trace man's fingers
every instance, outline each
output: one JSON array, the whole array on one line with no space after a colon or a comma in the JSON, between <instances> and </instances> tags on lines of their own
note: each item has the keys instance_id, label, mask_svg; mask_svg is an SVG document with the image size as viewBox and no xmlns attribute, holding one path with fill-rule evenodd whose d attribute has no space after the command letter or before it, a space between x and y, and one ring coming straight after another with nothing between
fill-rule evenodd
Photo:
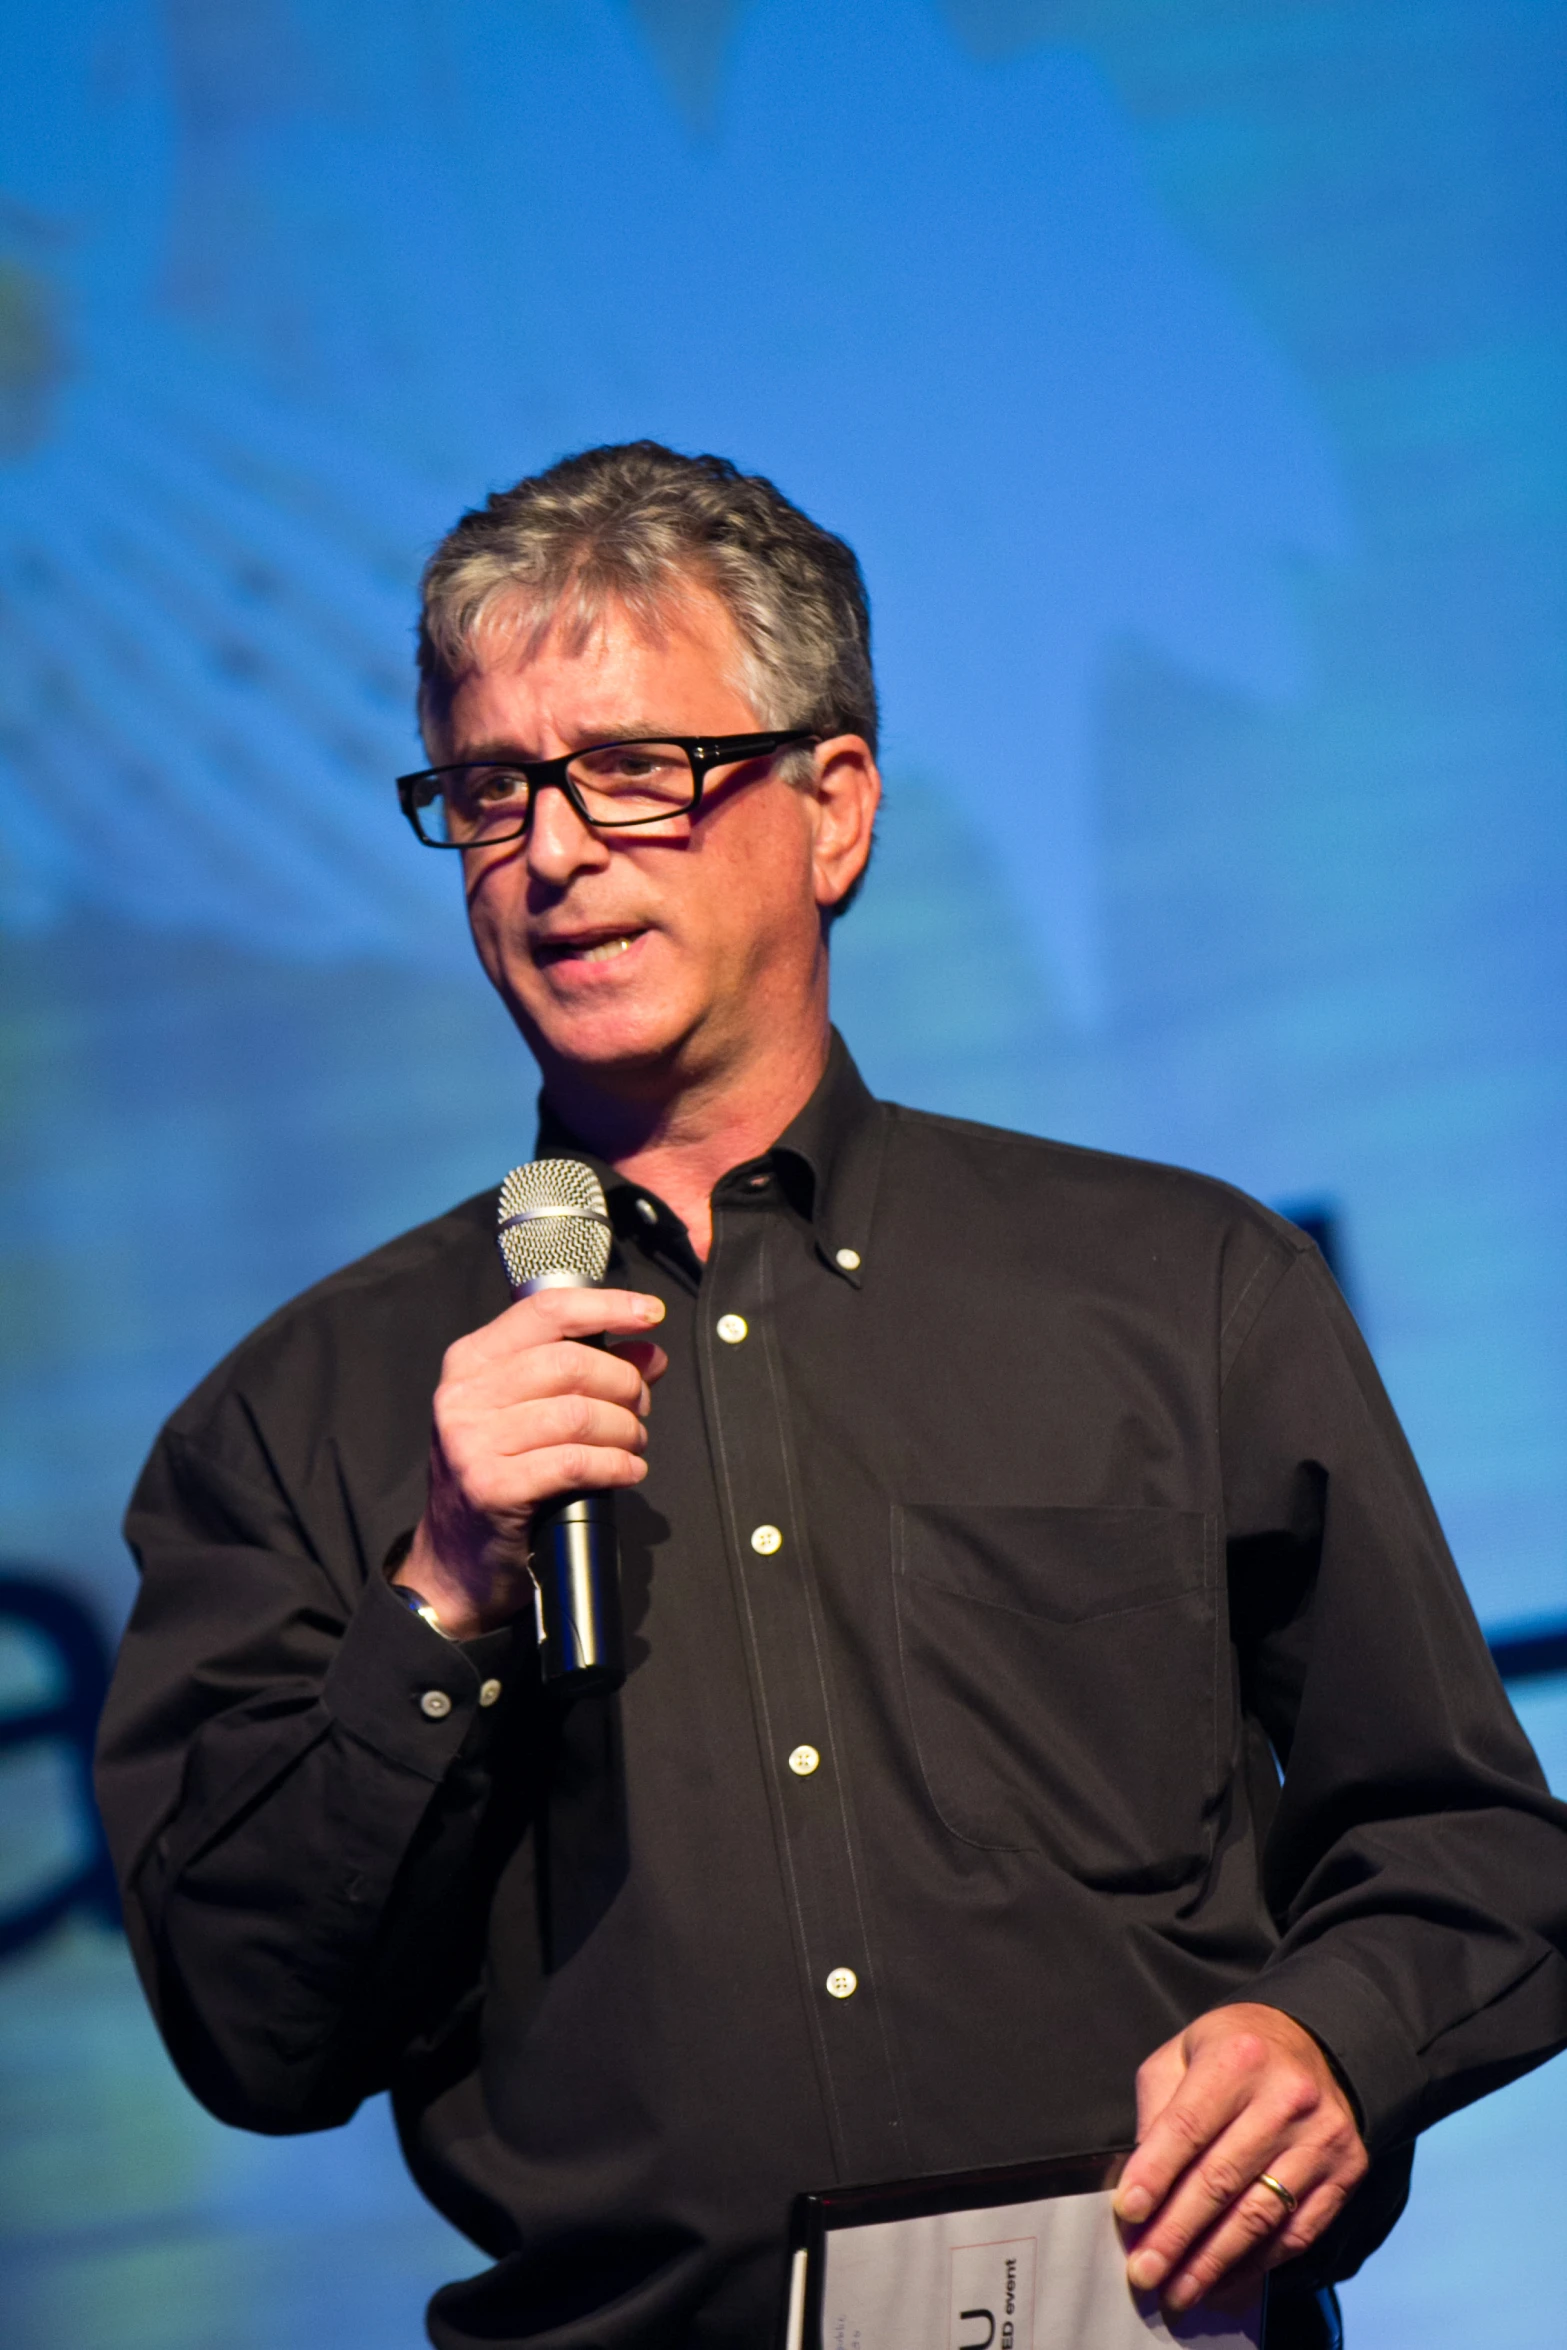
<instances>
[{"instance_id":1,"label":"man's fingers","mask_svg":"<svg viewBox=\"0 0 1567 2350\"><path fill-rule=\"evenodd\" d=\"M637 1337L656 1327L665 1315L662 1301L643 1292L587 1288L548 1290L515 1301L492 1320L461 1336L447 1349L442 1368L442 1379L468 1377L488 1365L512 1360L535 1349L570 1340Z\"/></svg>"},{"instance_id":2,"label":"man's fingers","mask_svg":"<svg viewBox=\"0 0 1567 2350\"><path fill-rule=\"evenodd\" d=\"M1178 2035L1153 2052L1139 2069L1136 2081L1138 2147L1146 2140L1155 2120L1175 2096L1188 2069L1184 2046L1184 2035Z\"/></svg>"},{"instance_id":3,"label":"man's fingers","mask_svg":"<svg viewBox=\"0 0 1567 2350\"><path fill-rule=\"evenodd\" d=\"M1166 2307L1178 2313L1211 2296L1221 2283L1226 2301L1242 2298L1268 2270L1304 2250L1327 2227L1343 2205L1347 2190L1329 2179L1300 2197L1294 2214L1259 2180L1184 2257L1161 2294Z\"/></svg>"},{"instance_id":4,"label":"man's fingers","mask_svg":"<svg viewBox=\"0 0 1567 2350\"><path fill-rule=\"evenodd\" d=\"M640 1366L613 1352L569 1339L528 1349L509 1360L488 1364L470 1383L474 1391L495 1399L522 1400L582 1393L637 1409L645 1408L649 1393Z\"/></svg>"},{"instance_id":5,"label":"man's fingers","mask_svg":"<svg viewBox=\"0 0 1567 2350\"><path fill-rule=\"evenodd\" d=\"M664 1302L647 1293L615 1289L559 1289L543 1290L526 1299L519 1299L485 1328L469 1335L508 1348L517 1344L539 1344L563 1337L579 1338L610 1334L631 1338L645 1333L664 1319Z\"/></svg>"},{"instance_id":6,"label":"man's fingers","mask_svg":"<svg viewBox=\"0 0 1567 2350\"><path fill-rule=\"evenodd\" d=\"M1330 2178L1315 2191L1300 2198L1293 2214L1275 2201L1280 2217L1274 2232L1260 2236L1253 2248L1228 2264L1215 2284L1200 2285L1194 2295L1186 2292L1188 2266L1196 2264L1195 2252L1171 2284L1180 2286L1182 2301L1188 2306L1199 2297L1221 2311L1235 2313L1245 2308L1268 2272L1301 2253L1322 2234L1342 2209L1351 2190ZM1258 2181L1254 2192L1266 2198L1271 2192Z\"/></svg>"},{"instance_id":7,"label":"man's fingers","mask_svg":"<svg viewBox=\"0 0 1567 2350\"><path fill-rule=\"evenodd\" d=\"M463 1487L471 1506L485 1512L523 1507L560 1488L549 1483L544 1461L564 1447L643 1454L648 1446L647 1427L637 1411L617 1403L575 1393L518 1402L471 1417L452 1412L440 1417L438 1432L446 1467Z\"/></svg>"},{"instance_id":8,"label":"man's fingers","mask_svg":"<svg viewBox=\"0 0 1567 2350\"><path fill-rule=\"evenodd\" d=\"M603 1351L612 1359L623 1360L636 1368L649 1386L657 1382L668 1369L669 1359L663 1348L651 1339L621 1339L612 1340Z\"/></svg>"},{"instance_id":9,"label":"man's fingers","mask_svg":"<svg viewBox=\"0 0 1567 2350\"><path fill-rule=\"evenodd\" d=\"M446 1477L444 1490L467 1516L467 1524L487 1525L506 1542L525 1542L527 1525L540 1506L566 1493L617 1488L641 1482L647 1473L640 1422L634 1422L637 1440L624 1443L590 1441L582 1437L532 1444L511 1454L476 1448L472 1459L465 1459L461 1447L442 1447ZM432 1480L432 1505L439 1499Z\"/></svg>"},{"instance_id":10,"label":"man's fingers","mask_svg":"<svg viewBox=\"0 0 1567 2350\"><path fill-rule=\"evenodd\" d=\"M1239 2201L1269 2164L1301 2117L1289 2099L1265 2091L1245 2103L1235 2120L1206 2143L1198 2142L1192 2156L1161 2203L1151 2235L1172 2251L1208 2228L1218 2215ZM1187 2141L1187 2129L1177 2131L1178 2143ZM1275 2209L1283 2208L1279 2198L1274 2198Z\"/></svg>"},{"instance_id":11,"label":"man's fingers","mask_svg":"<svg viewBox=\"0 0 1567 2350\"><path fill-rule=\"evenodd\" d=\"M1230 2133L1202 2157L1176 2186L1139 2242L1127 2267L1130 2280L1142 2290L1163 2285L1219 2244L1233 2261L1277 2234L1290 2216L1282 2198L1257 2183L1263 2171L1280 2175L1268 2162L1274 2136ZM1273 2162L1291 2171L1287 2184L1300 2203L1317 2183L1316 2163L1303 2164L1297 2149L1292 2163L1274 2153ZM1223 2272L1215 2266L1208 2281Z\"/></svg>"},{"instance_id":12,"label":"man's fingers","mask_svg":"<svg viewBox=\"0 0 1567 2350\"><path fill-rule=\"evenodd\" d=\"M642 1453L648 1446L647 1426L639 1412L613 1401L572 1393L521 1403L488 1416L483 1431L483 1448L501 1462L512 1461L563 1445L578 1444L592 1449L607 1448Z\"/></svg>"},{"instance_id":13,"label":"man's fingers","mask_svg":"<svg viewBox=\"0 0 1567 2350\"><path fill-rule=\"evenodd\" d=\"M562 1493L621 1488L641 1482L648 1474L648 1464L642 1455L615 1448L572 1445L532 1454L529 1464L533 1481L540 1485L536 1501L550 1500Z\"/></svg>"},{"instance_id":14,"label":"man's fingers","mask_svg":"<svg viewBox=\"0 0 1567 2350\"><path fill-rule=\"evenodd\" d=\"M1114 2202L1118 2217L1139 2226L1160 2208L1176 2182L1246 2106L1256 2061L1249 2042L1209 2052L1204 2062L1190 2062L1186 2054L1190 2033L1164 2045L1140 2069L1138 2077L1139 2145L1127 2164ZM1169 2094L1159 2097L1168 2082Z\"/></svg>"},{"instance_id":15,"label":"man's fingers","mask_svg":"<svg viewBox=\"0 0 1567 2350\"><path fill-rule=\"evenodd\" d=\"M437 1419L474 1418L552 1397L583 1396L645 1414L650 1405L650 1390L641 1365L613 1353L571 1339L520 1349L515 1354L458 1366L449 1364L437 1394Z\"/></svg>"}]
</instances>

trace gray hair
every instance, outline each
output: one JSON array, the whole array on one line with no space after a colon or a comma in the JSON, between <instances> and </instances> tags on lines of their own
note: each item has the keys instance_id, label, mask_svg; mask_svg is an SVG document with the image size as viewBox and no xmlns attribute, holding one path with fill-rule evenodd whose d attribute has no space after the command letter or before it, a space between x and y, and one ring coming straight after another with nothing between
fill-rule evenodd
<instances>
[{"instance_id":1,"label":"gray hair","mask_svg":"<svg viewBox=\"0 0 1567 2350\"><path fill-rule=\"evenodd\" d=\"M419 649L419 716L427 738L444 724L455 689L486 632L510 625L535 647L558 619L582 642L612 601L653 630L693 584L716 593L735 625L742 649L742 686L763 728L861 735L875 751L879 715L870 655L869 608L859 564L847 544L803 515L772 483L713 455L686 456L647 440L592 449L563 459L464 515L433 553L424 573Z\"/></svg>"}]
</instances>

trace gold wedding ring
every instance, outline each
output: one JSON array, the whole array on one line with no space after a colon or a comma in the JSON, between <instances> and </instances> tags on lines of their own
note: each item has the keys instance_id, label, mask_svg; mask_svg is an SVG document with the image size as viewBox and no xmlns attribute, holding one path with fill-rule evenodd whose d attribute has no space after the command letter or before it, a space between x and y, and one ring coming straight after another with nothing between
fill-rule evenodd
<instances>
[{"instance_id":1,"label":"gold wedding ring","mask_svg":"<svg viewBox=\"0 0 1567 2350\"><path fill-rule=\"evenodd\" d=\"M1288 2187L1270 2173L1264 2172L1257 2177L1256 2183L1268 2189L1283 2205L1286 2215L1293 2215L1298 2208L1299 2199Z\"/></svg>"}]
</instances>

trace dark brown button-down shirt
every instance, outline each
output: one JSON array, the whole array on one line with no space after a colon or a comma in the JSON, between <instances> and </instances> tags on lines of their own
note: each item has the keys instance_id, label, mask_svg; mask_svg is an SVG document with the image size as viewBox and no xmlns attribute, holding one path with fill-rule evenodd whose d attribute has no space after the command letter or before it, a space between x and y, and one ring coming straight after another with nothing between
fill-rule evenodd
<instances>
[{"instance_id":1,"label":"dark brown button-down shirt","mask_svg":"<svg viewBox=\"0 0 1567 2350\"><path fill-rule=\"evenodd\" d=\"M1567 1835L1502 1694L1405 1444L1340 1297L1304 1236L1216 1182L874 1103L839 1044L821 1089L773 1150L720 1182L705 1267L666 1207L603 1170L619 1242L610 1278L663 1296L671 1370L654 1395L650 1478L621 1504L631 1670L623 1693L558 1710L540 1695L528 1625L451 1645L393 1596L382 1563L422 1508L430 1401L445 1346L508 1304L488 1194L336 1275L263 1326L176 1413L150 1460L128 1522L145 1579L105 1724L100 1782L144 1977L185 2078L220 2115L268 2130L327 2125L390 2083L420 2184L498 2263L434 2304L438 2343L759 2350L774 2324L788 2199L798 2190L1128 2142L1137 2062L1193 2014L1235 1996L1272 2001L1316 2033L1342 2070L1381 2162L1324 2254L1342 2270L1388 2224L1414 2130L1567 2039ZM546 1115L541 1150L573 1148Z\"/></svg>"}]
</instances>

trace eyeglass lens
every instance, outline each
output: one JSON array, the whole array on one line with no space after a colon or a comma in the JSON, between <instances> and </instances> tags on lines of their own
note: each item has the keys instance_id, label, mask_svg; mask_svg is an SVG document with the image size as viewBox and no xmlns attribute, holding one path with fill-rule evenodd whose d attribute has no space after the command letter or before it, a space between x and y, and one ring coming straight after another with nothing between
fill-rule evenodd
<instances>
[{"instance_id":1,"label":"eyeglass lens","mask_svg":"<svg viewBox=\"0 0 1567 2350\"><path fill-rule=\"evenodd\" d=\"M590 820L610 827L653 822L680 814L693 804L696 778L687 751L677 743L641 741L588 748L571 761L566 772ZM503 764L478 762L441 772L439 788L424 822L442 840L464 846L517 835L526 821L529 786L523 770Z\"/></svg>"}]
</instances>

